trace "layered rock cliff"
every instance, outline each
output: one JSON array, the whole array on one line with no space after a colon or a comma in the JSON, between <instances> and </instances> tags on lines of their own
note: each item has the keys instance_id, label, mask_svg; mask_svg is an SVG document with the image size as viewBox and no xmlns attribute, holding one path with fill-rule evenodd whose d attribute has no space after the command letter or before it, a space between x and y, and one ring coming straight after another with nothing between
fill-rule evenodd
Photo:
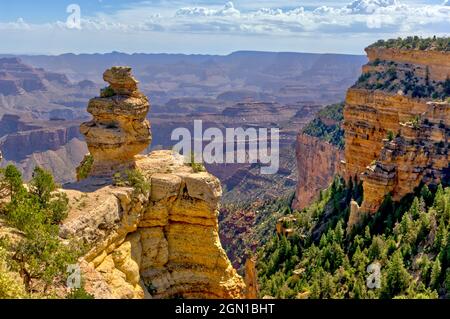
<instances>
[{"instance_id":1,"label":"layered rock cliff","mask_svg":"<svg viewBox=\"0 0 450 319\"><path fill-rule=\"evenodd\" d=\"M136 126L141 133L142 140L124 127L137 120L135 114L145 117L148 109L147 99L138 91L135 81L128 81L131 77L130 68L115 68L105 73L105 80L110 82L115 95L92 100L90 106L100 103L103 116L98 116L99 112L93 112L94 120L81 128L89 138L88 143L94 162L90 177L77 183L66 186L65 191L69 198L71 209L61 228L60 236L64 238L76 237L81 239L90 249L80 262L86 290L97 298L240 298L244 297L245 283L232 266L221 246L218 234L218 208L222 192L219 180L206 172L199 172L186 163L182 156L171 151L158 151L145 155L135 155L145 141L149 141L150 132L145 133L143 128L149 129L147 123L139 120ZM113 183L109 176L116 175L131 163L134 169L142 175L150 189L140 190ZM108 140L109 135L114 141L115 131L124 135L117 145L121 150L129 144L140 145L123 156L118 152L111 152L112 142ZM116 129L104 122L116 119L112 114L120 116ZM107 145L105 152L98 144L96 137L100 138L100 144ZM130 82L133 86L132 97L127 89ZM123 81L123 71L128 79ZM115 164L110 166L109 159Z\"/></svg>"},{"instance_id":2,"label":"layered rock cliff","mask_svg":"<svg viewBox=\"0 0 450 319\"><path fill-rule=\"evenodd\" d=\"M343 151L337 147L317 137L310 136L304 133L300 133L297 138L296 148L298 176L299 176L293 208L299 210L304 209L316 199L320 191L327 188L333 180L334 177L338 172L340 162L343 157Z\"/></svg>"},{"instance_id":3,"label":"layered rock cliff","mask_svg":"<svg viewBox=\"0 0 450 319\"><path fill-rule=\"evenodd\" d=\"M376 212L387 194L391 193L395 201L414 190L420 183L433 184L449 182L449 161L448 147L450 127L450 105L448 101L450 94L450 52L431 50L406 50L383 48L372 46L366 50L370 61L363 69L363 74L357 84L348 91L344 110L345 148L345 161L342 167L347 178L363 179L364 201L360 209L353 209L354 215L358 212Z\"/></svg>"},{"instance_id":4,"label":"layered rock cliff","mask_svg":"<svg viewBox=\"0 0 450 319\"><path fill-rule=\"evenodd\" d=\"M39 166L51 171L60 183L72 182L75 178L74 169L87 151L86 145L82 140L82 136L79 130L79 123L70 121L37 121L33 119L10 114L5 114L0 121L0 149L3 153L4 157L4 161L0 166L5 166L9 164L13 164L20 169L26 182L30 179L35 166Z\"/></svg>"},{"instance_id":5,"label":"layered rock cliff","mask_svg":"<svg viewBox=\"0 0 450 319\"><path fill-rule=\"evenodd\" d=\"M231 265L220 243L218 235L218 207L221 194L220 182L214 177L206 172L196 173L188 166L184 165L184 158L169 151L158 151L139 158L136 162L138 170L142 172L150 182L151 190L149 194L136 194L131 188L106 185L98 186L99 180L91 178L70 186L65 191L69 196L72 209L61 229L61 237L66 238L73 236L81 238L92 248L84 258L84 271L87 291L99 298L172 298L176 297L193 298L242 298L244 290L243 281Z\"/></svg>"},{"instance_id":6,"label":"layered rock cliff","mask_svg":"<svg viewBox=\"0 0 450 319\"><path fill-rule=\"evenodd\" d=\"M296 157L298 176L296 195L292 204L294 209L301 210L310 205L318 196L321 190L325 189L330 185L333 180L335 175L339 173L340 163L344 158L343 145L343 132L341 128L343 112L343 104L334 104L326 107L317 114L316 118L312 121L298 134L296 144Z\"/></svg>"}]
</instances>

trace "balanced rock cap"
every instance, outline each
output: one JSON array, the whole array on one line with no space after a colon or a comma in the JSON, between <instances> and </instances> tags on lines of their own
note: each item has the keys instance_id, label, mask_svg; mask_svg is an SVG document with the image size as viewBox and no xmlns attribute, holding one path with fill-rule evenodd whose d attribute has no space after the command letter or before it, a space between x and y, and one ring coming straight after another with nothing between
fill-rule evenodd
<instances>
[{"instance_id":1,"label":"balanced rock cap","mask_svg":"<svg viewBox=\"0 0 450 319\"><path fill-rule=\"evenodd\" d=\"M89 101L87 111L93 116L92 120L81 124L80 131L84 136L93 161L89 176L102 177L109 177L118 172L133 168L135 164L135 156L145 150L151 142L150 124L146 118L150 105L147 97L138 90L138 81L133 78L130 67L113 67L105 71L104 79L111 85L102 90L100 97L93 98Z\"/></svg>"},{"instance_id":2,"label":"balanced rock cap","mask_svg":"<svg viewBox=\"0 0 450 319\"><path fill-rule=\"evenodd\" d=\"M103 75L103 79L110 84L110 88L114 91L115 94L120 95L126 95L130 96L134 94L138 91L138 82L132 75L132 71L131 67L125 67L117 66L109 69L105 71Z\"/></svg>"}]
</instances>

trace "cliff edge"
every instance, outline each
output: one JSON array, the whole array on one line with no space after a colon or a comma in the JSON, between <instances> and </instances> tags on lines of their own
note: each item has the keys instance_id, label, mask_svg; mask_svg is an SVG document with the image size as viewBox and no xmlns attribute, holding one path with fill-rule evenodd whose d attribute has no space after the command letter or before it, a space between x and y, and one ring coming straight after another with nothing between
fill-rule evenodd
<instances>
[{"instance_id":1,"label":"cliff edge","mask_svg":"<svg viewBox=\"0 0 450 319\"><path fill-rule=\"evenodd\" d=\"M372 213L377 211L387 194L391 194L393 199L397 201L423 183L436 185L440 183L449 184L449 162L450 102L450 52L446 50L413 50L379 47L374 45L366 49L370 61L363 69L363 74L355 86L348 90L344 112L345 148L345 158L342 169L347 179L353 178L363 181L364 199L361 208L353 209L351 215L363 212ZM351 216L351 220L358 220L355 216Z\"/></svg>"},{"instance_id":2,"label":"cliff edge","mask_svg":"<svg viewBox=\"0 0 450 319\"><path fill-rule=\"evenodd\" d=\"M150 144L149 124L145 119L149 106L147 98L138 91L137 82L131 75L131 69L115 67L105 72L104 78L111 86L104 90L101 97L91 100L88 108L95 119L82 125L81 130L86 136L92 160L82 162L89 167L82 170L86 178L65 187L64 192L68 195L71 209L68 217L60 228L60 237L65 238L75 237L81 239L90 249L81 261L85 290L98 298L243 298L245 284L230 263L221 245L218 234L218 209L222 192L219 180L207 172L197 170L185 163L183 156L169 151L158 151L145 155L136 155ZM136 188L117 181L130 167L144 178L147 187Z\"/></svg>"}]
</instances>

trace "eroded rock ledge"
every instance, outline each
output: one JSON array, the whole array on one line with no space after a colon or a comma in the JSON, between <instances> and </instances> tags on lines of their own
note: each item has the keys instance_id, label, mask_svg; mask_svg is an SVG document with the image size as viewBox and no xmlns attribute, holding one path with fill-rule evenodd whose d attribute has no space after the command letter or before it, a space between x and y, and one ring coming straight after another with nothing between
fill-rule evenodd
<instances>
[{"instance_id":1,"label":"eroded rock ledge","mask_svg":"<svg viewBox=\"0 0 450 319\"><path fill-rule=\"evenodd\" d=\"M344 110L345 148L345 160L342 164L342 170L347 179L355 178L363 180L364 200L361 207L352 203L349 224L349 229L360 220L362 214L376 212L389 192L396 202L422 183L429 184L449 183L450 161L449 149L450 105L447 92L443 93L444 99L440 101L432 96L406 96L402 90L392 92L381 89L371 90L355 86L348 91ZM392 74L402 68L407 71L415 80L403 81L407 84L421 83L425 87L433 86L438 81L445 81L450 75L449 52L443 52L368 48L367 51L370 62L362 69L366 75L372 72L390 72L384 68L388 65ZM380 88L389 87L390 83L380 83ZM395 77L390 81L396 81Z\"/></svg>"},{"instance_id":2,"label":"eroded rock ledge","mask_svg":"<svg viewBox=\"0 0 450 319\"><path fill-rule=\"evenodd\" d=\"M85 136L92 158L92 167L88 166L89 160L85 160L77 171L80 178L89 177L66 187L65 191L70 199L71 212L61 227L60 236L64 238L74 237L80 239L89 247L89 251L81 260L86 290L97 298L243 298L245 284L230 263L221 245L218 234L218 214L219 202L222 192L219 180L206 172L195 172L182 156L171 151L153 152L145 156L139 155L151 142L150 123L145 119L150 106L147 97L140 92L129 67L114 67L104 72L104 79L110 85L101 92L101 97L92 99L89 103L88 110L93 116L92 121L81 124L81 131ZM150 191L124 187L113 187L112 177L126 173L128 169L137 169L150 184Z\"/></svg>"},{"instance_id":3,"label":"eroded rock ledge","mask_svg":"<svg viewBox=\"0 0 450 319\"><path fill-rule=\"evenodd\" d=\"M222 193L219 180L206 172L195 173L189 165L185 165L182 157L169 151L157 151L145 156L136 157L136 167L151 183L151 190L148 196L134 193L132 188L109 186L106 179L92 178L67 186L65 191L70 199L71 210L68 218L61 227L61 237L66 238L73 236L80 238L91 247L89 253L83 258L82 263L86 290L98 298L242 298L245 286L242 279L231 265L221 245L218 235L218 205Z\"/></svg>"}]
</instances>

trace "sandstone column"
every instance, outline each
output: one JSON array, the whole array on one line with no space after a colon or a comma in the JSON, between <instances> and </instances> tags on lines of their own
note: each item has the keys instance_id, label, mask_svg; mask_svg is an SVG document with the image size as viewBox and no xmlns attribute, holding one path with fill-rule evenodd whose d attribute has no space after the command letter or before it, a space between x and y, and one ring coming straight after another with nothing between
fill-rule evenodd
<instances>
[{"instance_id":1,"label":"sandstone column","mask_svg":"<svg viewBox=\"0 0 450 319\"><path fill-rule=\"evenodd\" d=\"M81 133L85 135L87 144L94 161L90 176L99 177L111 177L114 173L135 167L135 156L146 149L151 143L150 125L146 118L150 106L147 97L138 90L138 81L132 76L130 67L113 67L104 72L103 79L111 85L101 91L100 97L90 99L87 110L94 118L89 122L83 123L80 128Z\"/></svg>"}]
</instances>

